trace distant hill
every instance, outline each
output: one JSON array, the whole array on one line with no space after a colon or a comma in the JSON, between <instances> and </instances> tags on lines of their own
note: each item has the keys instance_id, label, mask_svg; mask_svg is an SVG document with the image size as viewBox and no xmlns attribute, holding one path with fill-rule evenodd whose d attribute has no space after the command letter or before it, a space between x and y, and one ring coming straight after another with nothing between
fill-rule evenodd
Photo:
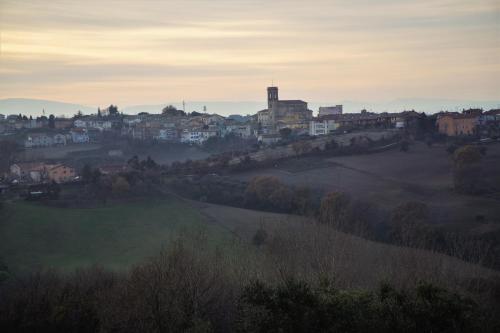
<instances>
[{"instance_id":1,"label":"distant hill","mask_svg":"<svg viewBox=\"0 0 500 333\"><path fill-rule=\"evenodd\" d=\"M416 99L399 99L385 102L353 101L319 102L309 102L309 107L316 114L320 106L326 106L340 104L344 105L344 112L358 112L363 109L375 112L396 112L413 109L418 112L435 113L443 110L454 111L460 111L465 108L481 108L485 109L500 108L500 100L480 101L443 99ZM23 114L36 116L41 115L44 109L46 116L50 114L71 116L80 110L85 114L96 113L97 107L84 105L37 99L11 98L7 99L0 99L0 114ZM248 101L235 102L231 101L186 101L185 108L187 112L197 111L202 113L205 107L207 112L220 114L224 116L253 114L267 107L266 102ZM182 102L172 102L162 104L140 105L127 106L118 104L119 110L127 114L137 114L141 112L158 113L166 106L171 104L179 109L183 108Z\"/></svg>"},{"instance_id":2,"label":"distant hill","mask_svg":"<svg viewBox=\"0 0 500 333\"><path fill-rule=\"evenodd\" d=\"M442 99L432 99L415 98L411 99L399 99L383 102L375 102L345 101L336 104L344 104L344 112L358 112L363 109L375 112L399 112L405 110L414 110L418 112L435 113L442 111L462 111L462 109L475 108L482 108L486 110L496 108L500 108L500 100L464 100ZM317 103L310 103L310 108L317 110L314 106Z\"/></svg>"},{"instance_id":3,"label":"distant hill","mask_svg":"<svg viewBox=\"0 0 500 333\"><path fill-rule=\"evenodd\" d=\"M243 102L221 101L222 102L214 101L196 101L190 102L186 101L185 106L185 111L190 112L194 111L203 112L206 106L206 112L211 113L216 113L225 116L233 115L235 114L242 115L253 114L267 107L266 102L242 101ZM179 109L183 108L182 102L174 102L170 103L153 105L146 105L126 106L122 108L122 112L130 114L136 114L140 112L157 113L161 112L162 109L169 104L174 106Z\"/></svg>"},{"instance_id":4,"label":"distant hill","mask_svg":"<svg viewBox=\"0 0 500 333\"><path fill-rule=\"evenodd\" d=\"M23 114L35 116L40 116L45 109L45 115L53 114L59 116L65 115L67 116L71 116L75 114L80 110L84 113L88 114L91 113L96 113L97 109L96 107L87 106L78 104L36 99L12 98L7 99L0 99L0 114L8 115L11 114Z\"/></svg>"}]
</instances>

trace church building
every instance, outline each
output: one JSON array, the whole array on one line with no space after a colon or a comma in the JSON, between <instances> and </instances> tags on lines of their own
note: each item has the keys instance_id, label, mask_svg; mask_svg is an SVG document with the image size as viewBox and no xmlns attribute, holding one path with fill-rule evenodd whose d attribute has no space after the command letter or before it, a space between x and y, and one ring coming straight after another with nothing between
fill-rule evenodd
<instances>
[{"instance_id":1,"label":"church building","mask_svg":"<svg viewBox=\"0 0 500 333\"><path fill-rule=\"evenodd\" d=\"M267 87L268 110L269 116L269 120L273 127L278 130L286 127L296 129L307 128L309 122L312 118L312 110L308 110L307 103L301 100L279 100L278 91L278 87Z\"/></svg>"}]
</instances>

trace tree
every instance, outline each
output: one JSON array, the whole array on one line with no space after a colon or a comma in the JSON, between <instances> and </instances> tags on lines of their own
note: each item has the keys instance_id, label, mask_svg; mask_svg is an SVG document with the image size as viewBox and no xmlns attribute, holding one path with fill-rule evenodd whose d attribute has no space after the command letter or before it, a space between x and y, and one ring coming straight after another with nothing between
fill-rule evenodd
<instances>
[{"instance_id":1,"label":"tree","mask_svg":"<svg viewBox=\"0 0 500 333\"><path fill-rule=\"evenodd\" d=\"M121 176L118 176L114 178L112 182L112 192L115 194L122 194L130 191L130 185L129 183L125 178Z\"/></svg>"},{"instance_id":2,"label":"tree","mask_svg":"<svg viewBox=\"0 0 500 333\"><path fill-rule=\"evenodd\" d=\"M108 109L109 115L112 116L117 115L119 113L118 108L118 107L112 104L108 107Z\"/></svg>"},{"instance_id":3,"label":"tree","mask_svg":"<svg viewBox=\"0 0 500 333\"><path fill-rule=\"evenodd\" d=\"M48 188L48 193L50 198L53 199L58 199L61 191L61 188L59 184L54 181L52 181Z\"/></svg>"},{"instance_id":4,"label":"tree","mask_svg":"<svg viewBox=\"0 0 500 333\"><path fill-rule=\"evenodd\" d=\"M321 202L319 214L319 221L322 223L331 225L343 230L348 227L349 219L350 198L346 193L340 192L331 192L324 197Z\"/></svg>"},{"instance_id":5,"label":"tree","mask_svg":"<svg viewBox=\"0 0 500 333\"><path fill-rule=\"evenodd\" d=\"M0 140L0 173L8 170L8 169L14 160L15 156L18 151L22 150L22 147L18 145L15 141L9 140Z\"/></svg>"},{"instance_id":6,"label":"tree","mask_svg":"<svg viewBox=\"0 0 500 333\"><path fill-rule=\"evenodd\" d=\"M253 237L252 242L254 245L259 246L263 245L266 241L268 236L266 230L261 226L256 232Z\"/></svg>"},{"instance_id":7,"label":"tree","mask_svg":"<svg viewBox=\"0 0 500 333\"><path fill-rule=\"evenodd\" d=\"M175 107L172 105L167 105L166 107L162 109L162 114L166 116L178 117L179 116L185 116L186 114L183 110L179 110Z\"/></svg>"},{"instance_id":8,"label":"tree","mask_svg":"<svg viewBox=\"0 0 500 333\"><path fill-rule=\"evenodd\" d=\"M280 182L278 178L269 176L257 176L252 179L245 190L244 198L245 204L249 207L277 211L287 212L291 209L292 201L292 191L287 186Z\"/></svg>"},{"instance_id":9,"label":"tree","mask_svg":"<svg viewBox=\"0 0 500 333\"><path fill-rule=\"evenodd\" d=\"M54 127L55 129L55 117L52 113L50 116L49 114L48 123L48 127L53 129Z\"/></svg>"},{"instance_id":10,"label":"tree","mask_svg":"<svg viewBox=\"0 0 500 333\"><path fill-rule=\"evenodd\" d=\"M466 145L458 149L454 152L454 162L457 167L462 167L466 165L474 164L475 163L479 163L481 160L482 155L480 151L480 149L475 146L470 145Z\"/></svg>"},{"instance_id":11,"label":"tree","mask_svg":"<svg viewBox=\"0 0 500 333\"><path fill-rule=\"evenodd\" d=\"M135 155L127 161L127 163L131 168L135 170L139 170L141 169L141 165L139 159L137 155Z\"/></svg>"},{"instance_id":12,"label":"tree","mask_svg":"<svg viewBox=\"0 0 500 333\"><path fill-rule=\"evenodd\" d=\"M155 162L149 155L145 161L143 161L143 163L145 168L148 169L154 169L158 166L156 162Z\"/></svg>"},{"instance_id":13,"label":"tree","mask_svg":"<svg viewBox=\"0 0 500 333\"><path fill-rule=\"evenodd\" d=\"M293 210L296 214L303 215L308 215L312 213L317 209L316 204L312 198L310 189L307 187L298 187L293 190L292 206Z\"/></svg>"},{"instance_id":14,"label":"tree","mask_svg":"<svg viewBox=\"0 0 500 333\"><path fill-rule=\"evenodd\" d=\"M98 170L97 168L93 170L92 175L92 180L91 178L92 183L97 184L100 182L102 175L102 174L99 169Z\"/></svg>"},{"instance_id":15,"label":"tree","mask_svg":"<svg viewBox=\"0 0 500 333\"><path fill-rule=\"evenodd\" d=\"M482 155L478 147L470 145L466 145L456 150L453 155L453 160L454 164L453 173L454 184L455 190L462 193L473 194L480 191L480 179L481 167L480 163L482 158Z\"/></svg>"},{"instance_id":16,"label":"tree","mask_svg":"<svg viewBox=\"0 0 500 333\"><path fill-rule=\"evenodd\" d=\"M89 164L85 164L81 171L82 182L89 183L92 181L93 175L92 169L90 165Z\"/></svg>"},{"instance_id":17,"label":"tree","mask_svg":"<svg viewBox=\"0 0 500 333\"><path fill-rule=\"evenodd\" d=\"M406 246L421 247L427 247L432 239L431 231L428 227L429 214L427 204L420 202L412 201L400 205L393 210L390 226L389 236L393 242Z\"/></svg>"}]
</instances>

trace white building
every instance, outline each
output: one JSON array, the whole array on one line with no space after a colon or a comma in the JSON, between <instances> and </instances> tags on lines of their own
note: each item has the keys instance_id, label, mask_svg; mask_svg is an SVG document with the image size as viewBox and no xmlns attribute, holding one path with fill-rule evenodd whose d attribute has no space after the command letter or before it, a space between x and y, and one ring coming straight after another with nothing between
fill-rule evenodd
<instances>
[{"instance_id":1,"label":"white building","mask_svg":"<svg viewBox=\"0 0 500 333\"><path fill-rule=\"evenodd\" d=\"M175 127L167 127L169 128L164 128L159 130L158 134L159 135L155 137L155 139L163 141L173 141L177 139L177 131Z\"/></svg>"},{"instance_id":2,"label":"white building","mask_svg":"<svg viewBox=\"0 0 500 333\"><path fill-rule=\"evenodd\" d=\"M328 128L328 121L324 120L323 121L317 120L314 120L310 121L309 135L313 136L324 135L325 135L329 133Z\"/></svg>"},{"instance_id":3,"label":"white building","mask_svg":"<svg viewBox=\"0 0 500 333\"><path fill-rule=\"evenodd\" d=\"M322 119L318 118L320 119L311 120L309 124L309 135L312 136L326 135L331 133L338 129L339 125L334 119Z\"/></svg>"},{"instance_id":4,"label":"white building","mask_svg":"<svg viewBox=\"0 0 500 333\"><path fill-rule=\"evenodd\" d=\"M86 130L81 128L76 128L72 130L71 131L70 133L73 144L74 143L88 143L90 140L89 136Z\"/></svg>"},{"instance_id":5,"label":"white building","mask_svg":"<svg viewBox=\"0 0 500 333\"><path fill-rule=\"evenodd\" d=\"M97 129L101 131L110 130L112 127L112 122L108 120L88 119L77 119L74 121L74 125L76 128Z\"/></svg>"},{"instance_id":6,"label":"white building","mask_svg":"<svg viewBox=\"0 0 500 333\"><path fill-rule=\"evenodd\" d=\"M181 142L184 143L197 144L201 144L203 143L211 137L214 137L218 135L218 132L214 130L194 129L190 130L186 129L181 133Z\"/></svg>"},{"instance_id":7,"label":"white building","mask_svg":"<svg viewBox=\"0 0 500 333\"><path fill-rule=\"evenodd\" d=\"M46 174L46 166L44 163L40 163L36 162L37 163L20 163L14 164L10 166L10 171L12 176L19 180L38 182L42 181Z\"/></svg>"},{"instance_id":8,"label":"white building","mask_svg":"<svg viewBox=\"0 0 500 333\"><path fill-rule=\"evenodd\" d=\"M226 125L225 133L226 135L230 133L231 133L239 137L246 139L253 137L252 125L248 124L232 124L230 125Z\"/></svg>"},{"instance_id":9,"label":"white building","mask_svg":"<svg viewBox=\"0 0 500 333\"><path fill-rule=\"evenodd\" d=\"M46 147L52 146L54 143L54 139L46 134L42 133L33 133L28 136L23 145L27 148Z\"/></svg>"},{"instance_id":10,"label":"white building","mask_svg":"<svg viewBox=\"0 0 500 333\"><path fill-rule=\"evenodd\" d=\"M56 145L66 145L67 143L67 138L65 134L61 134L59 133L60 134L55 134L53 138L53 144Z\"/></svg>"}]
</instances>

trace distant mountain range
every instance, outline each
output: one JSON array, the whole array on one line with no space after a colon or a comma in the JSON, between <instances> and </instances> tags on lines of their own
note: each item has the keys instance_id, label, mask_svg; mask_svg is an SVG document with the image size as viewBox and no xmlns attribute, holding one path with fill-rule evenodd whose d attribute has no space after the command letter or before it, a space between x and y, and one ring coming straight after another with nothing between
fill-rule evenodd
<instances>
[{"instance_id":1,"label":"distant mountain range","mask_svg":"<svg viewBox=\"0 0 500 333\"><path fill-rule=\"evenodd\" d=\"M309 108L316 112L320 106L343 104L345 112L358 112L363 109L376 112L395 112L414 109L419 112L435 113L443 110L454 111L459 111L465 108L481 108L485 109L500 108L500 100L492 101L476 101L441 99L417 99L399 99L387 102L365 102L351 101L329 102L309 102ZM59 116L72 116L80 110L85 114L97 113L97 106L93 106L37 99L10 98L8 99L0 99L0 114L23 114L35 116L42 115L44 110L46 115L53 114ZM194 102L186 102L186 112L194 111L203 112L205 106L208 113L217 113L225 116L238 114L242 115L253 114L267 107L266 102L245 101L239 102L221 101L209 102L198 101ZM182 101L162 104L152 105L119 106L120 111L129 114L136 114L141 112L158 113L167 105L171 104L182 110ZM101 105L102 109L108 105Z\"/></svg>"},{"instance_id":2,"label":"distant mountain range","mask_svg":"<svg viewBox=\"0 0 500 333\"><path fill-rule=\"evenodd\" d=\"M0 114L8 115L11 114L19 114L37 116L42 115L45 109L45 115L53 114L59 116L63 115L70 116L74 115L80 110L84 113L89 113L96 112L97 108L76 104L53 101L37 99L12 98L8 99L0 99Z\"/></svg>"}]
</instances>

